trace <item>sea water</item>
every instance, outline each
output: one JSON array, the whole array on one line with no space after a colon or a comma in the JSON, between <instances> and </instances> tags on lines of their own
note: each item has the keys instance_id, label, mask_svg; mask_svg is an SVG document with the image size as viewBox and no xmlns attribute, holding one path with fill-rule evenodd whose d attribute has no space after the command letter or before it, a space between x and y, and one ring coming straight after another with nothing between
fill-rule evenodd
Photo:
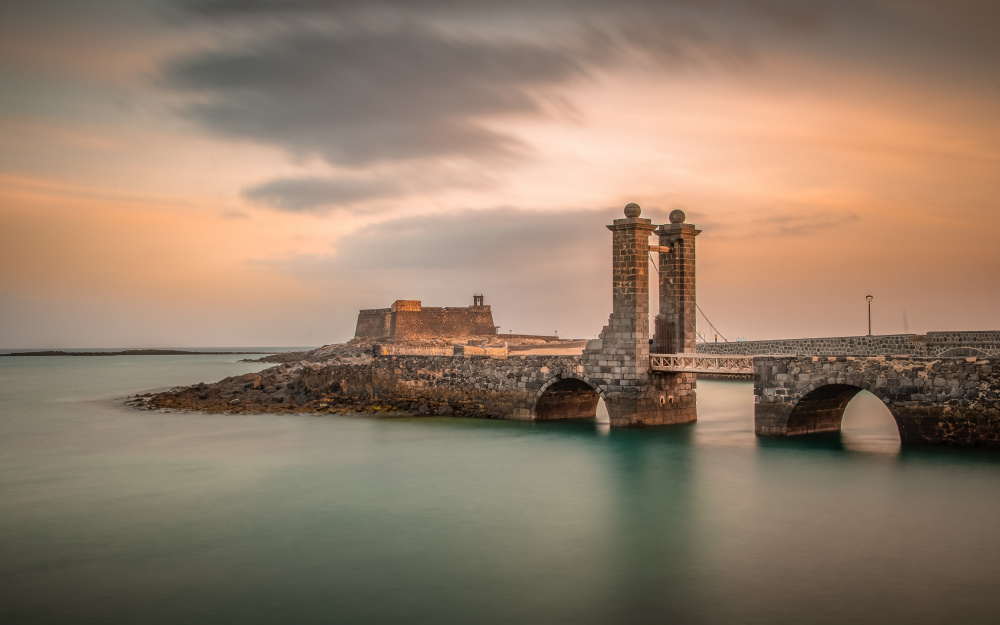
<instances>
[{"instance_id":1,"label":"sea water","mask_svg":"<svg viewBox=\"0 0 1000 625\"><path fill-rule=\"evenodd\" d=\"M239 415L145 412L123 407L119 399L131 393L256 371L268 365L237 362L240 356L0 357L0 623L137 623L306 623L994 623L1000 621L1000 452L900 445L887 410L870 395L852 402L843 433L774 441L753 436L752 383L699 381L699 421L691 425L633 430L613 429L596 421L530 423L449 418Z\"/></svg>"}]
</instances>

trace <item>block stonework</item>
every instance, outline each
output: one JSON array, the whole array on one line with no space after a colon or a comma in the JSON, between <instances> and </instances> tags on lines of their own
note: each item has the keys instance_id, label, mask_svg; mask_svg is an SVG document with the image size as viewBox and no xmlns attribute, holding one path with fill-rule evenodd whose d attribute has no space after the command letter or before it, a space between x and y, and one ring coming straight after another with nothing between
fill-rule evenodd
<instances>
[{"instance_id":1,"label":"block stonework","mask_svg":"<svg viewBox=\"0 0 1000 625\"><path fill-rule=\"evenodd\" d=\"M655 319L654 352L664 354L696 352L696 335L697 312L696 305L695 238L701 231L687 223L671 223L659 227L655 232L659 238L659 245L671 248L670 252L658 253L659 281L659 312Z\"/></svg>"},{"instance_id":2,"label":"block stonework","mask_svg":"<svg viewBox=\"0 0 1000 625\"><path fill-rule=\"evenodd\" d=\"M355 338L388 338L390 334L391 312L389 308L383 309L360 309L356 329Z\"/></svg>"},{"instance_id":3,"label":"block stonework","mask_svg":"<svg viewBox=\"0 0 1000 625\"><path fill-rule=\"evenodd\" d=\"M894 418L902 443L932 443L968 446L1000 447L1000 358L983 358L972 356L933 357L901 356L854 357L842 356L761 356L754 358L755 392L755 433L766 436L786 436L839 430L845 408L852 398L863 389L871 392L885 404Z\"/></svg>"},{"instance_id":4,"label":"block stonework","mask_svg":"<svg viewBox=\"0 0 1000 625\"><path fill-rule=\"evenodd\" d=\"M392 341L421 338L430 338L444 336L453 337L495 335L496 331L490 305L476 305L468 307L422 307L419 300L397 300L390 308L361 310L358 317L355 338L383 339Z\"/></svg>"},{"instance_id":5,"label":"block stonework","mask_svg":"<svg viewBox=\"0 0 1000 625\"><path fill-rule=\"evenodd\" d=\"M929 332L925 335L909 334L816 338L748 341L697 343L697 352L727 355L811 355L834 356L890 356L903 355L928 357L945 356L970 356L989 357L1000 356L1000 331L953 331L949 332Z\"/></svg>"},{"instance_id":6,"label":"block stonework","mask_svg":"<svg viewBox=\"0 0 1000 625\"><path fill-rule=\"evenodd\" d=\"M503 359L478 356L383 356L374 359L370 364L342 364L302 370L295 385L308 389L365 397L389 404L431 402L449 405L465 414L487 418L517 420L547 420L595 417L598 398L603 397L610 412L616 396L621 398L625 407L642 410L644 397L621 397L619 387L587 377L580 356L515 356ZM687 390L693 391L693 378Z\"/></svg>"}]
</instances>

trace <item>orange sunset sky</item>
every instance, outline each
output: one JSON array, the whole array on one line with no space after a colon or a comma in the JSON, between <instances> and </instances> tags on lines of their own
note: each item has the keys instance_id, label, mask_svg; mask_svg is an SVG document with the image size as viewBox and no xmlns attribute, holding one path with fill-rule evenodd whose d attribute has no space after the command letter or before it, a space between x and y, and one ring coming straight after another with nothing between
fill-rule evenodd
<instances>
[{"instance_id":1,"label":"orange sunset sky","mask_svg":"<svg viewBox=\"0 0 1000 625\"><path fill-rule=\"evenodd\" d=\"M851 335L867 332L866 294L873 294L873 332L1000 329L1000 5L986 0L699 1L435 0L36 0L0 4L0 348L320 345L351 338L358 308L387 307L394 299L419 299L429 306L470 305L473 293L484 293L502 331L590 338L602 329L610 309L610 222L633 200L657 223L678 207L703 231L698 240L698 298L703 309L727 339Z\"/></svg>"}]
</instances>

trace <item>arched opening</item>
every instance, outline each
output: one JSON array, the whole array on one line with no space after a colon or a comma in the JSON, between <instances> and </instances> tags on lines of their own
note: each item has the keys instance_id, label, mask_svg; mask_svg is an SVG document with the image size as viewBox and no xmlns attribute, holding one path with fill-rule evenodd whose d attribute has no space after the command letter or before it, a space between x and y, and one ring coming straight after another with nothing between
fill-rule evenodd
<instances>
[{"instance_id":1,"label":"arched opening","mask_svg":"<svg viewBox=\"0 0 1000 625\"><path fill-rule=\"evenodd\" d=\"M888 453L898 452L900 448L900 433L892 412L879 398L867 391L861 391L851 401L845 409L841 427L841 439L845 448L857 451Z\"/></svg>"},{"instance_id":2,"label":"arched opening","mask_svg":"<svg viewBox=\"0 0 1000 625\"><path fill-rule=\"evenodd\" d=\"M847 421L850 432L849 438L861 438L874 433L883 438L887 430L884 417L886 412L898 442L899 437L895 416L890 409L874 395L857 386L840 384L830 384L821 386L808 393L797 402L789 417L787 425L787 434L792 435L842 431L845 421L845 414L849 417Z\"/></svg>"},{"instance_id":3,"label":"arched opening","mask_svg":"<svg viewBox=\"0 0 1000 625\"><path fill-rule=\"evenodd\" d=\"M788 435L796 435L822 432L839 431L845 409L850 402L862 389L855 386L839 384L832 384L819 387L803 396L795 405L788 419L787 430Z\"/></svg>"},{"instance_id":4,"label":"arched opening","mask_svg":"<svg viewBox=\"0 0 1000 625\"><path fill-rule=\"evenodd\" d=\"M535 406L535 420L571 419L594 418L596 415L597 405L600 398L598 391L584 381L573 378L566 378L553 383L544 390L538 399Z\"/></svg>"}]
</instances>

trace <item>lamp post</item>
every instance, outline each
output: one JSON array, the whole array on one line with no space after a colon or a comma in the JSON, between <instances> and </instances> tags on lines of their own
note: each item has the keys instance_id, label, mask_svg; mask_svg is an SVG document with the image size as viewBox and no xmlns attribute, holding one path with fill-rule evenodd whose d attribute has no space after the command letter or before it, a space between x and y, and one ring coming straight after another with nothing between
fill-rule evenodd
<instances>
[{"instance_id":1,"label":"lamp post","mask_svg":"<svg viewBox=\"0 0 1000 625\"><path fill-rule=\"evenodd\" d=\"M871 325L871 303L873 299L873 295L866 295L866 299L868 303L868 336L872 336Z\"/></svg>"}]
</instances>

